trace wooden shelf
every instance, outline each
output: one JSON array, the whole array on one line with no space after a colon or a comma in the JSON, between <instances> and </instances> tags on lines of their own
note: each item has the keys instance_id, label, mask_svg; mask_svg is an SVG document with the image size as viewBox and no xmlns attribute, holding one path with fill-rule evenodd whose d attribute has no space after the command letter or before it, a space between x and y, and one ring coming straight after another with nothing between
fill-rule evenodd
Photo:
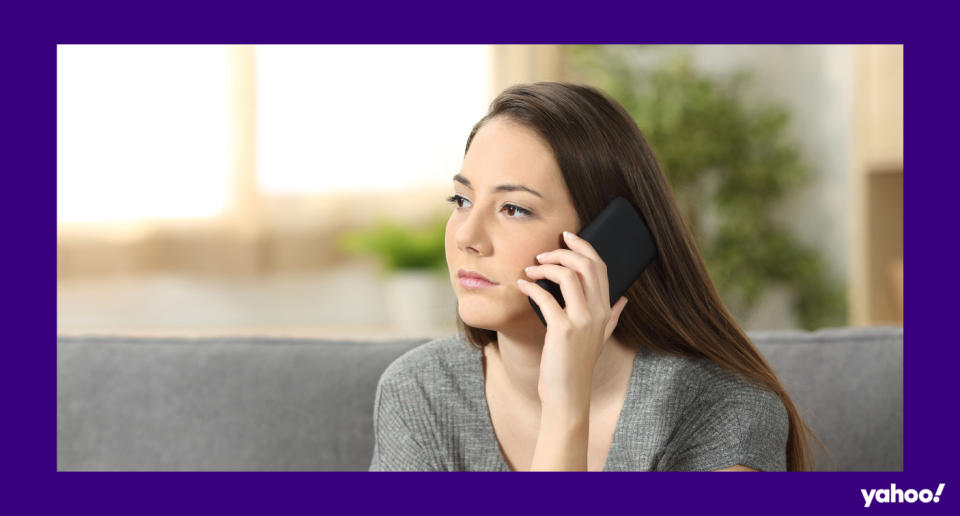
<instances>
[{"instance_id":1,"label":"wooden shelf","mask_svg":"<svg viewBox=\"0 0 960 516\"><path fill-rule=\"evenodd\" d=\"M851 260L851 324L858 326L882 324L902 324L903 318L903 51L902 45L864 45L856 47L854 122L856 141L852 174L854 197Z\"/></svg>"}]
</instances>

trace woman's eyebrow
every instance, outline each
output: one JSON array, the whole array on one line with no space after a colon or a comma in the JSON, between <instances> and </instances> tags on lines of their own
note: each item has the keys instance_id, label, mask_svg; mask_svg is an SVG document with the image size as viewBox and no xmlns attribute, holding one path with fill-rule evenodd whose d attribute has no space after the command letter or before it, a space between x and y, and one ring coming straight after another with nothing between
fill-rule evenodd
<instances>
[{"instance_id":1,"label":"woman's eyebrow","mask_svg":"<svg viewBox=\"0 0 960 516\"><path fill-rule=\"evenodd\" d=\"M502 192L525 191L535 195L541 198L544 198L541 194L534 190L525 186L516 184L504 184L496 187L491 191L496 192ZM472 189L471 183L467 178L457 173L453 178L453 180L461 183L467 187Z\"/></svg>"}]
</instances>

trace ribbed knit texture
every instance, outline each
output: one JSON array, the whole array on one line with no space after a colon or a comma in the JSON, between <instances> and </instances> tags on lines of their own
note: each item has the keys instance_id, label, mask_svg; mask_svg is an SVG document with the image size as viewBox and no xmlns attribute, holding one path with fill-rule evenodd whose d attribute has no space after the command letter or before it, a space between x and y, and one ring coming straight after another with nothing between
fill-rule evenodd
<instances>
[{"instance_id":1,"label":"ribbed knit texture","mask_svg":"<svg viewBox=\"0 0 960 516\"><path fill-rule=\"evenodd\" d=\"M787 412L777 394L736 378L708 360L676 357L641 348L635 359L628 390L603 471L708 471L739 464L765 471L786 470L786 443L789 425ZM451 335L422 344L396 359L382 374L375 393L374 414L375 447L369 471L510 471L495 436L485 396L482 352L471 347L462 335Z\"/></svg>"}]
</instances>

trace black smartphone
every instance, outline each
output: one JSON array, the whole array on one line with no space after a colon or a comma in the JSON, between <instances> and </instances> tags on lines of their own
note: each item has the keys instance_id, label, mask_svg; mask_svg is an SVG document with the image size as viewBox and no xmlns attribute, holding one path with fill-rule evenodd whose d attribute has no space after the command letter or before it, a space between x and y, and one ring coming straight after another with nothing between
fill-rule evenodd
<instances>
[{"instance_id":1,"label":"black smartphone","mask_svg":"<svg viewBox=\"0 0 960 516\"><path fill-rule=\"evenodd\" d=\"M618 196L608 204L595 219L582 229L578 236L590 243L606 265L609 285L610 302L611 306L622 296L657 254L656 245L645 221L627 200ZM535 282L552 294L562 308L566 306L559 285L547 279L540 279ZM546 326L546 321L537 304L528 297L530 303L542 323ZM561 246L566 247L561 236Z\"/></svg>"}]
</instances>

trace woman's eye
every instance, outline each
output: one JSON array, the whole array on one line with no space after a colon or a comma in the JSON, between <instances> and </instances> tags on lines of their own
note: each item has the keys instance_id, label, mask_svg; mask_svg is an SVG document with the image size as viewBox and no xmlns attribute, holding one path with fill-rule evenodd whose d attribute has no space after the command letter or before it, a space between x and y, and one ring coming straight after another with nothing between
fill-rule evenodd
<instances>
[{"instance_id":1,"label":"woman's eye","mask_svg":"<svg viewBox=\"0 0 960 516\"><path fill-rule=\"evenodd\" d=\"M456 204L458 208L463 206L459 203L462 201L466 201L467 200L463 197L457 194L451 196L446 198L446 201L452 203Z\"/></svg>"},{"instance_id":2,"label":"woman's eye","mask_svg":"<svg viewBox=\"0 0 960 516\"><path fill-rule=\"evenodd\" d=\"M512 209L514 213L519 212L523 216L527 216L531 214L530 211L515 205L509 204L505 205L505 207L508 211ZM513 218L521 218L519 217L510 217Z\"/></svg>"},{"instance_id":3,"label":"woman's eye","mask_svg":"<svg viewBox=\"0 0 960 516\"><path fill-rule=\"evenodd\" d=\"M532 212L528 210L512 204L506 204L503 208L507 210L509 218L523 218L532 215ZM446 201L457 205L458 209L463 207L462 202L469 202L465 197L456 194L446 198ZM521 216L514 216L517 212Z\"/></svg>"}]
</instances>

